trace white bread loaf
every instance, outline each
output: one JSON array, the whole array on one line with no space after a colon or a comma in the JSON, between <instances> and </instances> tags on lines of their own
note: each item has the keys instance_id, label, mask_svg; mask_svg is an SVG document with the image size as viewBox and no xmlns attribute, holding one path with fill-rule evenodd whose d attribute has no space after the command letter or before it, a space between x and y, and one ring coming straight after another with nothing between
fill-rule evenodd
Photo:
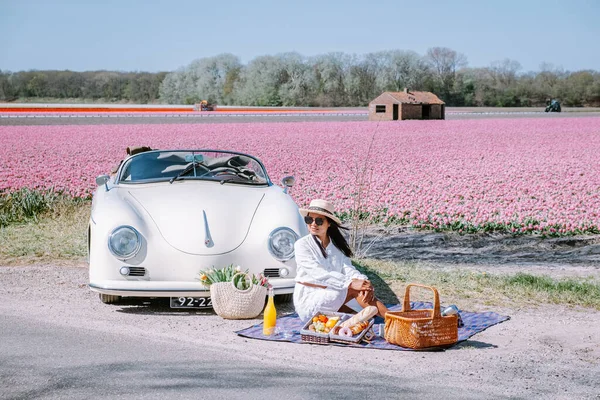
<instances>
[{"instance_id":1,"label":"white bread loaf","mask_svg":"<svg viewBox=\"0 0 600 400\"><path fill-rule=\"evenodd\" d=\"M378 311L377 307L373 306L368 306L362 310L358 313L349 319L341 323L341 327L349 327L365 321L368 321L376 315Z\"/></svg>"}]
</instances>

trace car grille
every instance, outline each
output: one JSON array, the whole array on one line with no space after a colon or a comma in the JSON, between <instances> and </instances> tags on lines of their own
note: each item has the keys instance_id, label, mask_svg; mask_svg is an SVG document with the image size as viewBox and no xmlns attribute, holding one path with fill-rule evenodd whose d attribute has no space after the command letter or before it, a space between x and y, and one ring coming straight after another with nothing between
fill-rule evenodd
<instances>
[{"instance_id":1,"label":"car grille","mask_svg":"<svg viewBox=\"0 0 600 400\"><path fill-rule=\"evenodd\" d=\"M129 267L129 276L144 276L146 273L146 271L144 267Z\"/></svg>"},{"instance_id":2,"label":"car grille","mask_svg":"<svg viewBox=\"0 0 600 400\"><path fill-rule=\"evenodd\" d=\"M268 269L264 269L263 275L266 277L280 277L279 269L277 268L266 268Z\"/></svg>"}]
</instances>

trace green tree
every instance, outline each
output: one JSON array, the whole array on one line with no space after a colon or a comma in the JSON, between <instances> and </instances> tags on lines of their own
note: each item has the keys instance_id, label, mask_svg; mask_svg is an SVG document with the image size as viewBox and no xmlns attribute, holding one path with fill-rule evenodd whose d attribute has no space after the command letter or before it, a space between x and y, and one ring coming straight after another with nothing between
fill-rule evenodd
<instances>
[{"instance_id":1,"label":"green tree","mask_svg":"<svg viewBox=\"0 0 600 400\"><path fill-rule=\"evenodd\" d=\"M31 76L26 85L26 88L28 97L44 97L46 94L48 80L46 74L41 72L34 72Z\"/></svg>"}]
</instances>

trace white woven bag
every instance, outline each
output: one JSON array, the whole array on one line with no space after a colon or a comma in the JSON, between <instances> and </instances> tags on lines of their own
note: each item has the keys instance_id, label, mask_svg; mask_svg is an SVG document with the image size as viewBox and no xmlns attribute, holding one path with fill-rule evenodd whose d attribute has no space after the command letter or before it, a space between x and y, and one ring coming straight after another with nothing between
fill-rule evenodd
<instances>
[{"instance_id":1,"label":"white woven bag","mask_svg":"<svg viewBox=\"0 0 600 400\"><path fill-rule=\"evenodd\" d=\"M240 290L234 286L234 279L230 282L218 282L210 285L211 298L214 311L220 316L225 319L245 319L254 318L260 314L264 307L267 290L264 286L253 284L251 279L246 276L250 282L249 288L245 290Z\"/></svg>"}]
</instances>

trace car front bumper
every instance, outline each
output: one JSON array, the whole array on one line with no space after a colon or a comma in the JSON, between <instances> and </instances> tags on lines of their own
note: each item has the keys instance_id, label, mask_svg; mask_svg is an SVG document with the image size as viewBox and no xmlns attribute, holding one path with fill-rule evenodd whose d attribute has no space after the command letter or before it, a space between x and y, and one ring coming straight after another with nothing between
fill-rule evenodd
<instances>
[{"instance_id":1,"label":"car front bumper","mask_svg":"<svg viewBox=\"0 0 600 400\"><path fill-rule=\"evenodd\" d=\"M178 297L182 296L189 297L210 297L210 290L204 287L198 282L174 281L159 281L129 280L125 281L121 280L104 280L102 281L94 281L89 283L89 288L93 291L103 294L127 297ZM273 287L275 295L289 294L293 293L295 285L294 279L273 279L269 281Z\"/></svg>"}]
</instances>

